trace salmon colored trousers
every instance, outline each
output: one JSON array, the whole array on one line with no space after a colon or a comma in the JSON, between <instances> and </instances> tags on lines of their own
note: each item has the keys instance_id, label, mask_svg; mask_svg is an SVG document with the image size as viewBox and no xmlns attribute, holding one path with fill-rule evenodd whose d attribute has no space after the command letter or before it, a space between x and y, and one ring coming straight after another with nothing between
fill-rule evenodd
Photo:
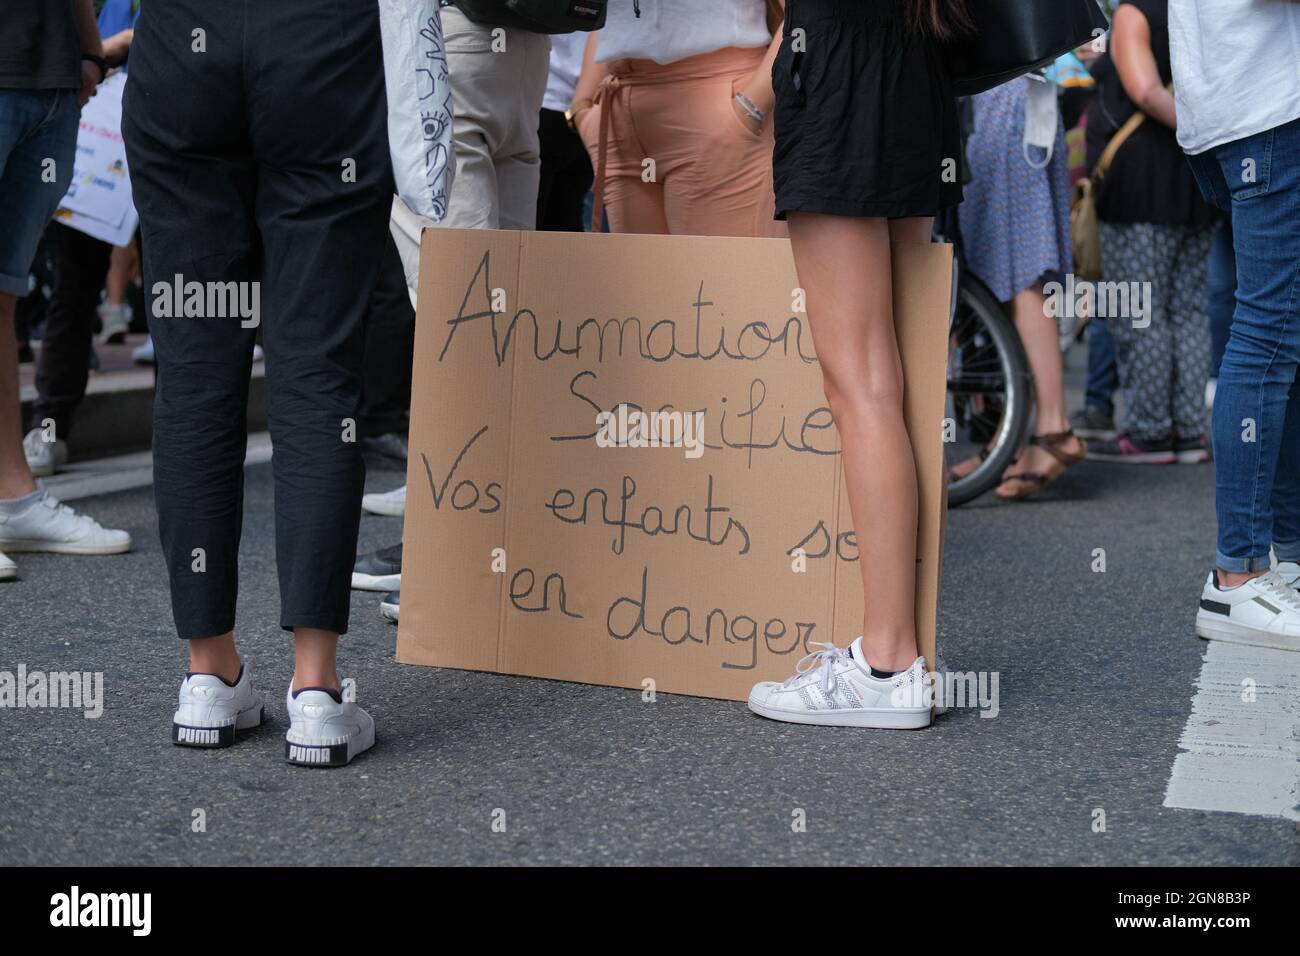
<instances>
[{"instance_id":1,"label":"salmon colored trousers","mask_svg":"<svg viewBox=\"0 0 1300 956\"><path fill-rule=\"evenodd\" d=\"M724 236L785 237L785 223L775 221L772 173L773 132L770 116L759 133L753 132L734 111L733 93L748 82L763 60L766 48L726 48L661 66L649 60L625 59L610 62L594 107L583 115L581 130L598 176L593 187L604 203L612 232Z\"/></svg>"}]
</instances>

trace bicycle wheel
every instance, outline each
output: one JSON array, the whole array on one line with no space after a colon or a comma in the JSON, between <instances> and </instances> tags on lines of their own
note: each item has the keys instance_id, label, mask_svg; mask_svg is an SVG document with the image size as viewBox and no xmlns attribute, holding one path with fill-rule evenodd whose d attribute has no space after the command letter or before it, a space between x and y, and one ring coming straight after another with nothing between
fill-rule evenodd
<instances>
[{"instance_id":1,"label":"bicycle wheel","mask_svg":"<svg viewBox=\"0 0 1300 956\"><path fill-rule=\"evenodd\" d=\"M964 271L960 274L950 339L947 384L947 411L953 440L946 444L948 468L974 456L985 455L972 472L949 482L949 505L959 506L994 488L1022 445L1029 422L1033 382L1026 355L1015 326L998 301L978 279Z\"/></svg>"}]
</instances>

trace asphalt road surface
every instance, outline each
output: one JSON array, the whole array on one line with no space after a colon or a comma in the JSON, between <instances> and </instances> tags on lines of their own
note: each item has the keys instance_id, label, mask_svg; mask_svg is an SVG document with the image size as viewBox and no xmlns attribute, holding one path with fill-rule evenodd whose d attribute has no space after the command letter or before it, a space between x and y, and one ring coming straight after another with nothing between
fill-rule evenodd
<instances>
[{"instance_id":1,"label":"asphalt road surface","mask_svg":"<svg viewBox=\"0 0 1300 956\"><path fill-rule=\"evenodd\" d=\"M395 664L395 628L378 617L378 595L355 594L340 669L357 680L380 733L377 747L345 770L313 771L283 763L283 694L291 672L291 640L277 628L270 465L249 468L238 633L274 719L232 749L209 752L172 747L169 722L186 659L174 634L148 487L82 499L77 506L136 535L136 551L112 559L19 555L22 580L0 585L0 669L104 671L106 709L98 720L67 710L0 710L0 864L1122 864L1299 864L1297 823L1284 817L1166 808L1163 802L1207 647L1191 631L1195 606L1213 548L1213 474L1210 466L1131 467L1085 463L1036 501L1010 506L986 498L951 514L939 637L951 668L1000 673L999 715L989 720L973 709L955 711L920 733L789 726L756 718L741 704L662 694L648 704L634 691ZM365 517L362 548L387 544L400 534L399 519ZM401 477L377 472L369 490L393 488ZM1091 571L1095 548L1106 549L1107 571Z\"/></svg>"}]
</instances>

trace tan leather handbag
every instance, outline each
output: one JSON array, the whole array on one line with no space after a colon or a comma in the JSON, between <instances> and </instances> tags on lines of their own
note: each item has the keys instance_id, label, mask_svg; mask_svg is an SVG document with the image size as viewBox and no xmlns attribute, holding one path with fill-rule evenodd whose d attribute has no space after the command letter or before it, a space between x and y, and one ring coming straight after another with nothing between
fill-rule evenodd
<instances>
[{"instance_id":1,"label":"tan leather handbag","mask_svg":"<svg viewBox=\"0 0 1300 956\"><path fill-rule=\"evenodd\" d=\"M1079 278L1095 281L1101 278L1101 257L1099 231L1096 207L1096 194L1119 149L1147 118L1147 114L1138 109L1111 138L1091 173L1078 181L1074 188L1070 212L1074 268L1074 274ZM1167 88L1172 92L1173 87L1170 83Z\"/></svg>"}]
</instances>

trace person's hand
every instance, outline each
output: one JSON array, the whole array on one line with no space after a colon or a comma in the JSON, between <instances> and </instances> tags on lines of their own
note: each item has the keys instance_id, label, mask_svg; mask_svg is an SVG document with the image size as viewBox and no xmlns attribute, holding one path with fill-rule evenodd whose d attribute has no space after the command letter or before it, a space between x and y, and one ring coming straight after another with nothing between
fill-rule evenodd
<instances>
[{"instance_id":1,"label":"person's hand","mask_svg":"<svg viewBox=\"0 0 1300 956\"><path fill-rule=\"evenodd\" d=\"M133 39L133 28L127 28L103 41L103 55L111 66L121 66L126 59Z\"/></svg>"},{"instance_id":2,"label":"person's hand","mask_svg":"<svg viewBox=\"0 0 1300 956\"><path fill-rule=\"evenodd\" d=\"M88 60L81 60L81 84L77 92L78 105L83 107L95 93L98 85L104 78L104 73L98 65Z\"/></svg>"}]
</instances>

